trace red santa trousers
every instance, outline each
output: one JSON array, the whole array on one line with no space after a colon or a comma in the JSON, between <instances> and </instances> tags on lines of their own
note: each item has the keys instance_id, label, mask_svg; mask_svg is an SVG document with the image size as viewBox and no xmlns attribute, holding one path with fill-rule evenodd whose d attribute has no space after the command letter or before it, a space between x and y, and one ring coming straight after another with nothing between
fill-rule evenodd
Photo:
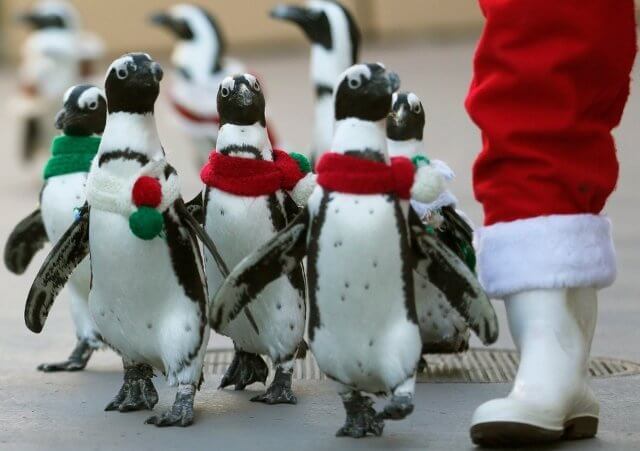
<instances>
[{"instance_id":1,"label":"red santa trousers","mask_svg":"<svg viewBox=\"0 0 640 451\"><path fill-rule=\"evenodd\" d=\"M498 298L529 289L609 286L615 278L616 268L610 221L600 213L617 182L618 164L611 130L619 123L629 92L630 74L636 50L634 7L633 0L479 0L486 22L474 59L474 74L466 104L470 116L482 131L483 147L474 166L473 177L475 195L484 207L485 223L476 236L480 279L489 295Z\"/></svg>"}]
</instances>

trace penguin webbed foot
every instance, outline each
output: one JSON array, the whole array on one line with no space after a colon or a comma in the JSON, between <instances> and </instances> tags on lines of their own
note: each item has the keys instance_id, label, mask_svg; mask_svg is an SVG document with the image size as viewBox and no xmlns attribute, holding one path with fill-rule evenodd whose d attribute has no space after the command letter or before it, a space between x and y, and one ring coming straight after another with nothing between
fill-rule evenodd
<instances>
[{"instance_id":1,"label":"penguin webbed foot","mask_svg":"<svg viewBox=\"0 0 640 451\"><path fill-rule=\"evenodd\" d=\"M173 406L168 410L160 414L149 417L145 422L147 424L152 424L158 427L178 426L185 427L191 425L194 420L194 409L193 409L195 394L195 385L181 385L178 389Z\"/></svg>"},{"instance_id":2,"label":"penguin webbed foot","mask_svg":"<svg viewBox=\"0 0 640 451\"><path fill-rule=\"evenodd\" d=\"M40 371L47 372L72 371L79 371L85 368L91 356L96 348L90 344L88 340L81 339L77 342L75 347L66 361L54 363L45 363L41 364L36 368Z\"/></svg>"},{"instance_id":3,"label":"penguin webbed foot","mask_svg":"<svg viewBox=\"0 0 640 451\"><path fill-rule=\"evenodd\" d=\"M142 364L125 368L125 380L119 392L109 404L105 407L105 411L112 411L117 410L121 412L125 412L141 410L152 410L159 400L157 392L151 379L153 375L153 370L149 365Z\"/></svg>"},{"instance_id":4,"label":"penguin webbed foot","mask_svg":"<svg viewBox=\"0 0 640 451\"><path fill-rule=\"evenodd\" d=\"M224 375L218 388L221 389L233 384L236 391L244 390L245 387L253 383L258 382L265 383L269 372L268 367L260 355L246 352L240 350L236 350L231 364Z\"/></svg>"},{"instance_id":5,"label":"penguin webbed foot","mask_svg":"<svg viewBox=\"0 0 640 451\"><path fill-rule=\"evenodd\" d=\"M279 366L278 365L274 378L272 382L264 393L251 398L251 402L260 402L272 405L277 404L297 404L297 398L292 390L292 383L293 369L286 370Z\"/></svg>"},{"instance_id":6,"label":"penguin webbed foot","mask_svg":"<svg viewBox=\"0 0 640 451\"><path fill-rule=\"evenodd\" d=\"M401 395L393 395L390 402L385 407L378 415L379 419L398 420L402 420L412 413L414 409L413 399L412 395L405 394Z\"/></svg>"},{"instance_id":7,"label":"penguin webbed foot","mask_svg":"<svg viewBox=\"0 0 640 451\"><path fill-rule=\"evenodd\" d=\"M376 436L381 436L384 428L384 420L378 415L373 407L373 402L370 398L363 396L357 391L353 391L341 394L343 402L347 415L344 425L336 433L337 437L363 438L368 434L372 434Z\"/></svg>"}]
</instances>

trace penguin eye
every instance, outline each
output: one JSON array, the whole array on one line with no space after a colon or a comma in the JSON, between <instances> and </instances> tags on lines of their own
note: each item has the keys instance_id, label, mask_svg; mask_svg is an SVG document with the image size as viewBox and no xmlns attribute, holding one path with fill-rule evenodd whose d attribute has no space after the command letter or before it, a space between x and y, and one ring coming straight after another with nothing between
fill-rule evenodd
<instances>
[{"instance_id":1,"label":"penguin eye","mask_svg":"<svg viewBox=\"0 0 640 451\"><path fill-rule=\"evenodd\" d=\"M220 91L222 97L227 97L230 93L229 89L226 87L222 87Z\"/></svg>"},{"instance_id":2,"label":"penguin eye","mask_svg":"<svg viewBox=\"0 0 640 451\"><path fill-rule=\"evenodd\" d=\"M420 103L418 103L412 106L412 111L416 114L420 114L422 110Z\"/></svg>"},{"instance_id":3,"label":"penguin eye","mask_svg":"<svg viewBox=\"0 0 640 451\"><path fill-rule=\"evenodd\" d=\"M98 103L96 102L91 102L88 106L89 109L92 110L96 110L98 106Z\"/></svg>"},{"instance_id":4,"label":"penguin eye","mask_svg":"<svg viewBox=\"0 0 640 451\"><path fill-rule=\"evenodd\" d=\"M118 78L122 80L128 77L128 71L125 67L117 69L116 74Z\"/></svg>"},{"instance_id":5,"label":"penguin eye","mask_svg":"<svg viewBox=\"0 0 640 451\"><path fill-rule=\"evenodd\" d=\"M262 91L261 90L261 87L259 82L256 80L253 85L253 89L258 92Z\"/></svg>"},{"instance_id":6,"label":"penguin eye","mask_svg":"<svg viewBox=\"0 0 640 451\"><path fill-rule=\"evenodd\" d=\"M360 78L350 78L348 81L348 86L352 89L356 89L360 87L362 83Z\"/></svg>"}]
</instances>

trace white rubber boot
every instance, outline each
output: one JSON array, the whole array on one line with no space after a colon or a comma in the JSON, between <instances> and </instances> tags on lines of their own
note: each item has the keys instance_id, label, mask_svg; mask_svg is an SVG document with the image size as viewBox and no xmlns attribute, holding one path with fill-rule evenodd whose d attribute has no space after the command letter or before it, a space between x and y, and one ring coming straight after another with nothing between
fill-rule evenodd
<instances>
[{"instance_id":1,"label":"white rubber boot","mask_svg":"<svg viewBox=\"0 0 640 451\"><path fill-rule=\"evenodd\" d=\"M506 297L505 301L511 333L520 354L520 363L512 391L506 398L492 400L481 405L475 412L472 419L471 438L475 444L492 447L501 446L518 446L567 439L589 438L596 435L598 424L599 406L588 384L588 362L597 314L597 294L594 288L575 288L571 289L527 291Z\"/></svg>"}]
</instances>

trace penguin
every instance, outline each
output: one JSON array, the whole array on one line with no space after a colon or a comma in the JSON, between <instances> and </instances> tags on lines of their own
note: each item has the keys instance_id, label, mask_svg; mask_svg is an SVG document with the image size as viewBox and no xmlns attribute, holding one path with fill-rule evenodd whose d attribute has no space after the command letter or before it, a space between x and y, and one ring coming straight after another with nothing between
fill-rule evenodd
<instances>
[{"instance_id":1,"label":"penguin","mask_svg":"<svg viewBox=\"0 0 640 451\"><path fill-rule=\"evenodd\" d=\"M202 382L202 366L208 340L206 285L197 240L206 234L188 213L180 195L177 173L167 162L156 128L154 106L159 93L162 69L147 53L131 53L118 58L109 67L105 81L108 114L102 140L88 176L86 191L87 199L76 220L54 247L38 273L27 298L25 317L28 328L36 333L42 330L49 310L72 270L89 254L91 261L91 286L89 294L89 310L105 342L123 357L124 381L121 389L105 410L129 411L153 408L159 398L152 381L155 369L164 373L170 386L178 386L175 401L171 409L147 419L147 423L159 426L186 426L192 423L195 392Z\"/></svg>"},{"instance_id":2,"label":"penguin","mask_svg":"<svg viewBox=\"0 0 640 451\"><path fill-rule=\"evenodd\" d=\"M424 298L428 302L419 304L427 309L417 312L424 346L423 353L453 353L468 350L470 332L464 321L455 310L451 309L443 294L428 279L415 274L414 289L417 297ZM413 159L420 159L423 163L434 167L448 181L453 180L454 174L447 164L439 160L429 160L424 150L423 135L426 120L424 108L418 96L411 92L393 93L391 111L387 119L387 144L390 157L402 156ZM435 201L428 204L412 201L412 207L427 226L435 235L475 271L475 256L472 244L472 226L468 223L465 215L456 209L457 199L449 189L444 189Z\"/></svg>"},{"instance_id":3,"label":"penguin","mask_svg":"<svg viewBox=\"0 0 640 451\"><path fill-rule=\"evenodd\" d=\"M50 141L57 132L52 126L50 119L55 113L60 99L69 86L89 81L93 64L103 54L103 44L97 36L82 29L79 12L68 2L60 0L43 0L38 2L28 11L18 16L19 21L28 26L32 31L22 47L22 60L19 73L20 89L16 96L12 99L13 107L20 120L21 157L24 162L30 162L39 148Z\"/></svg>"},{"instance_id":4,"label":"penguin","mask_svg":"<svg viewBox=\"0 0 640 451\"><path fill-rule=\"evenodd\" d=\"M409 197L426 202L435 198L440 187L438 176L426 166L417 168L406 158L390 159L387 151L385 122L391 106L391 99L399 84L399 78L379 63L354 65L342 74L336 87L334 107L336 124L331 150L317 164L317 184L305 208L286 228L235 267L216 294L209 317L212 327L225 328L247 307L253 308L258 294L274 280L293 271L305 256L309 296L308 338L310 347L322 371L336 383L348 418L336 435L359 438L368 434L381 435L386 419L399 420L412 413L416 369L422 350L416 304L425 300L414 297L413 271L429 278L438 287L484 343L495 342L498 331L497 318L488 298L471 272L449 249L427 233L408 203ZM391 395L389 403L378 413L374 408L372 399L366 394Z\"/></svg>"},{"instance_id":5,"label":"penguin","mask_svg":"<svg viewBox=\"0 0 640 451\"><path fill-rule=\"evenodd\" d=\"M312 160L316 160L330 148L334 126L333 103L333 88L339 77L344 71L358 61L361 38L361 32L350 11L338 1L328 0L309 0L305 7L288 5L278 5L270 12L273 18L292 22L300 27L311 43L310 75L315 94L315 113L311 152Z\"/></svg>"},{"instance_id":6,"label":"penguin","mask_svg":"<svg viewBox=\"0 0 640 451\"><path fill-rule=\"evenodd\" d=\"M40 207L19 223L10 235L5 248L5 264L13 273L22 274L37 251L47 242L56 243L73 222L75 213L85 202L85 185L91 162L98 148L106 119L106 100L101 90L93 85L77 85L68 89L63 98L63 108L55 118L55 127L63 133L52 142L52 156L45 168L44 174L45 182L40 194ZM70 306L77 339L76 345L66 361L55 363L44 363L38 366L38 370L46 372L83 370L94 351L102 347L101 336L89 312L88 301L90 282L90 262L85 258L69 278Z\"/></svg>"},{"instance_id":7,"label":"penguin","mask_svg":"<svg viewBox=\"0 0 640 451\"><path fill-rule=\"evenodd\" d=\"M220 82L229 75L246 72L244 65L240 61L226 57L226 41L217 20L204 8L188 4L177 4L165 12L159 12L151 16L152 23L168 30L177 40L171 59L173 70L169 92L169 98L175 122L182 129L192 142L197 154L197 163L201 166L206 160L210 151L215 147L220 121L215 97L211 94L217 92Z\"/></svg>"},{"instance_id":8,"label":"penguin","mask_svg":"<svg viewBox=\"0 0 640 451\"><path fill-rule=\"evenodd\" d=\"M206 186L204 191L205 229L210 235L215 234L220 240L218 249L226 264L232 267L287 226L287 213L297 210L297 205L305 204L314 187L315 179L305 158L296 153L302 164L281 150L273 150L268 136L265 115L265 99L259 82L251 73L224 78L216 95L221 122L217 149L210 155L210 160L201 173ZM294 404L298 401L291 388L295 357L303 357L306 346L303 339L306 318L305 285L302 265L298 265L288 276L280 278L268 286L249 310L220 332L233 339L236 351L233 361L221 383L221 387L234 384L237 391L254 382L265 382L269 370L260 355L267 355L275 365L275 376L265 393L256 396L251 400L270 404L287 403ZM217 264L210 264L211 257L205 253L205 266L209 290L212 294L218 289L227 275L220 272ZM272 177L279 181L266 187L266 180ZM280 183L279 179L286 180L291 179L290 183ZM302 172L306 165L307 173Z\"/></svg>"}]
</instances>

